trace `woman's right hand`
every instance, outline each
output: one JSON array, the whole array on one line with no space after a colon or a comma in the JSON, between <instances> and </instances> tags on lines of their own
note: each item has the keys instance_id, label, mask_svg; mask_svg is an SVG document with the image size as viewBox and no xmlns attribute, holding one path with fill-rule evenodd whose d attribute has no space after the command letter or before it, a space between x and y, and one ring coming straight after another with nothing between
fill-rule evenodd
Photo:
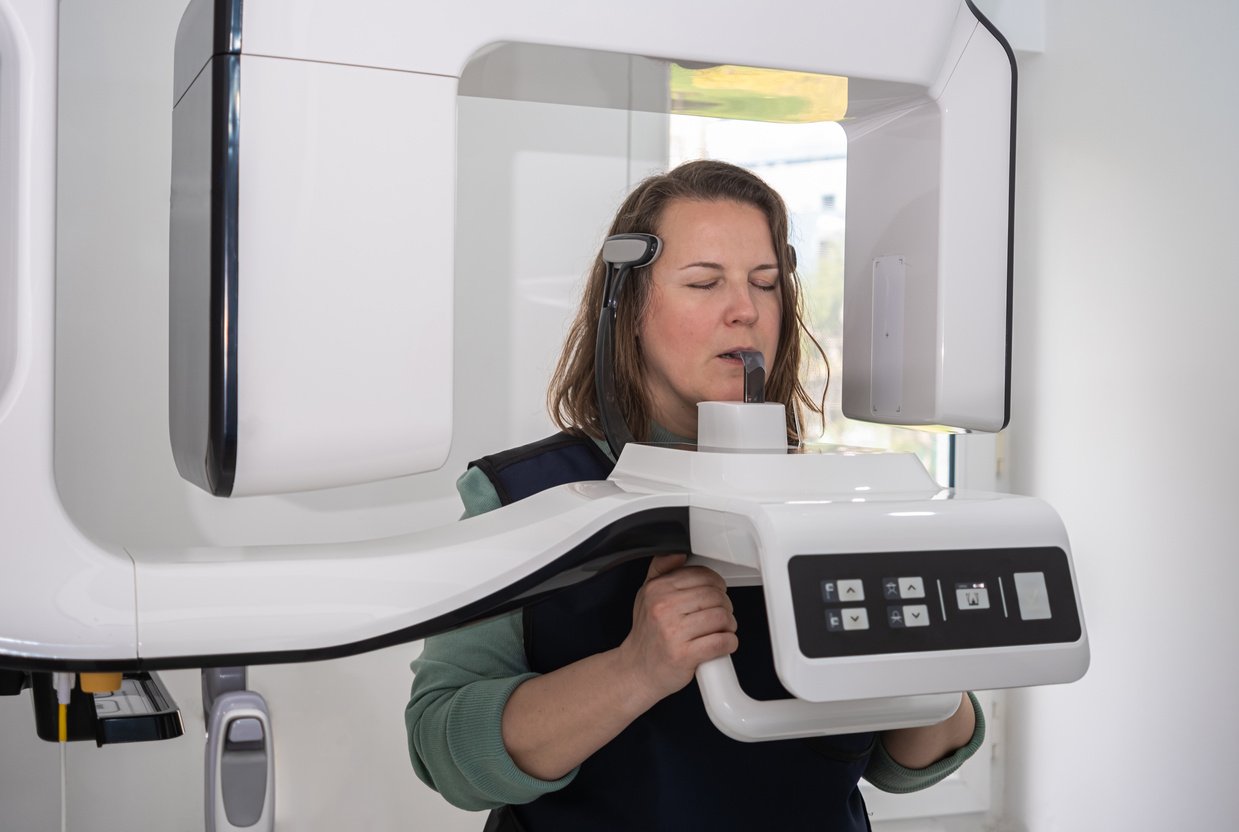
<instances>
[{"instance_id":1,"label":"woman's right hand","mask_svg":"<svg viewBox=\"0 0 1239 832\"><path fill-rule=\"evenodd\" d=\"M632 630L618 649L624 665L652 699L657 701L685 687L692 679L698 665L705 661L733 653L738 647L737 626L732 603L726 592L725 582L715 571L703 566L684 566L687 555L657 555L651 562L646 579L634 602Z\"/></svg>"},{"instance_id":2,"label":"woman's right hand","mask_svg":"<svg viewBox=\"0 0 1239 832\"><path fill-rule=\"evenodd\" d=\"M686 555L655 556L634 602L632 630L619 647L587 657L521 683L510 696L502 714L503 743L520 770L546 781L561 778L624 730L634 720L666 696L688 685L699 663L734 652L738 645L733 609L722 578L712 570L699 566L685 567ZM582 621L580 627L589 628L593 622Z\"/></svg>"}]
</instances>

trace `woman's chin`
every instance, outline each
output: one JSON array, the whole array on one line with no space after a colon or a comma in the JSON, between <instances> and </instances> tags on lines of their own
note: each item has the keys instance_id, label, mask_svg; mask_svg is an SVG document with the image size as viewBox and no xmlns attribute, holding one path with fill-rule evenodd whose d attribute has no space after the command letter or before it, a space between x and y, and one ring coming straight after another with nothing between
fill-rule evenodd
<instances>
[{"instance_id":1,"label":"woman's chin","mask_svg":"<svg viewBox=\"0 0 1239 832\"><path fill-rule=\"evenodd\" d=\"M704 402L738 402L743 400L743 390L741 386L735 385L728 385L728 386L716 388L709 390L705 398L700 400Z\"/></svg>"}]
</instances>

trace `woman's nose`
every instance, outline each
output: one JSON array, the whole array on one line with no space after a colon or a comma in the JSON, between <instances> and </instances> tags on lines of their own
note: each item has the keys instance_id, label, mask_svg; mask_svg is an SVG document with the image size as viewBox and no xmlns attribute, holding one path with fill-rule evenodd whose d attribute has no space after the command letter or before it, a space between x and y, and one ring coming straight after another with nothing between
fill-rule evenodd
<instances>
[{"instance_id":1,"label":"woman's nose","mask_svg":"<svg viewBox=\"0 0 1239 832\"><path fill-rule=\"evenodd\" d=\"M752 294L755 291L746 280L738 285L733 285L729 292L727 315L729 323L740 325L750 325L756 322L758 317L758 309Z\"/></svg>"}]
</instances>

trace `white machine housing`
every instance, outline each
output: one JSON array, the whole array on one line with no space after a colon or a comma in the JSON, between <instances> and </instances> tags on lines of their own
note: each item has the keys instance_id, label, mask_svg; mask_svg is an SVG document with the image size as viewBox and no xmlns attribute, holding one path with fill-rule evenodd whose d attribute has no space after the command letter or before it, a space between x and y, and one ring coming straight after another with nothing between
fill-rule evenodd
<instances>
[{"instance_id":1,"label":"white machine housing","mask_svg":"<svg viewBox=\"0 0 1239 832\"><path fill-rule=\"evenodd\" d=\"M317 487L434 468L450 442L450 299L454 104L458 77L470 57L494 42L542 43L708 63L726 62L848 75L851 83L852 205L867 175L876 191L871 204L848 220L874 239L869 248L848 238L863 258L904 257L904 347L897 422L943 422L942 413L971 414L951 421L958 427L1002 426L1006 407L995 407L1007 380L967 361L1005 356L1005 338L973 323L1004 300L1007 274L995 257L976 260L965 240L1006 238L1010 159L968 150L974 129L993 137L993 112L1010 114L1010 61L974 64L1005 51L969 4L948 0L867 3L864 15L843 0L788 5L829 22L821 31L801 30L773 11L754 18L739 2L670 8L640 0L600 28L588 8L542 0L518 8L423 7L363 0L342 20L329 9L285 0L195 1L185 24L207 26L209 47L177 72L178 109L201 95L223 107L240 145L189 137L177 152L196 163L174 173L173 266L187 282L173 288L173 438L180 470L211 491L235 495ZM785 639L796 612L786 573L795 557L901 552L914 540L927 557L966 548L1055 547L1071 560L1058 518L1033 499L938 490L910 458L686 453L630 446L609 481L562 486L469 522L387 539L311 545L143 549L87 539L61 506L52 469L53 391L56 8L39 0L0 0L0 183L0 320L0 567L0 666L40 670L198 667L328 658L411 640L522 604L536 594L603 568L606 555L629 555L641 530L762 578L777 640ZM790 639L781 648L777 671L794 694L816 704L866 697L935 696L949 690L1070 681L1087 665L1087 642L1073 578L1055 602L1080 618L1075 638L1007 647L939 650L940 672L915 651L839 659L808 656ZM933 395L912 384L926 339L962 339L964 364L935 369ZM927 140L937 173L884 179L906 124L914 144ZM941 106L965 70L1003 78L1001 98ZM943 409L941 371L958 374L989 391ZM214 225L213 197L236 196L235 225ZM371 388L400 388L392 379L414 380L407 398L388 400ZM933 721L936 705L885 725ZM234 180L216 181L220 156L233 163ZM886 154L863 152L866 141L889 138ZM180 317L197 305L221 320ZM906 322L924 313L935 321L918 330ZM924 222L898 222L913 204ZM922 276L936 301L921 306ZM899 294L897 269L881 291ZM825 667L865 669L852 679ZM948 159L976 158L975 172ZM194 90L217 74L225 84ZM964 298L988 299L971 313ZM943 320L963 322L943 336Z\"/></svg>"},{"instance_id":2,"label":"white machine housing","mask_svg":"<svg viewBox=\"0 0 1239 832\"><path fill-rule=\"evenodd\" d=\"M941 489L912 455L853 451L809 455L690 453L638 445L626 451L611 479L628 490L655 490L679 486L689 493L690 536L695 559L723 574L731 584L762 583L777 676L795 699L767 701L751 699L742 689L728 658L702 664L697 673L708 713L720 729L737 740L774 739L937 722L949 716L960 703L951 691L1030 685L1081 678L1090 658L1066 533L1052 508L1032 498ZM854 585L859 598L823 597L828 585ZM983 600L975 609L966 605L963 586ZM889 583L912 584L892 592Z\"/></svg>"},{"instance_id":3,"label":"white machine housing","mask_svg":"<svg viewBox=\"0 0 1239 832\"><path fill-rule=\"evenodd\" d=\"M811 7L822 27L799 29L774 9L758 15L736 0L699 7L638 0L600 26L595 11L546 0L477 11L360 0L343 17L333 8L275 0L193 0L177 37L172 197L170 414L173 449L181 475L216 494L237 496L314 489L432 470L443 463L451 443L452 267L456 99L459 80L473 59L486 63L500 44L542 44L695 64L723 63L847 76L848 195L843 397L846 415L872 421L996 432L1007 423L1011 184L1015 69L1009 48L967 1L868 3L863 16L846 0L828 0ZM508 95L521 84L481 71L470 81L472 94ZM578 101L591 99L588 79L572 78Z\"/></svg>"}]
</instances>

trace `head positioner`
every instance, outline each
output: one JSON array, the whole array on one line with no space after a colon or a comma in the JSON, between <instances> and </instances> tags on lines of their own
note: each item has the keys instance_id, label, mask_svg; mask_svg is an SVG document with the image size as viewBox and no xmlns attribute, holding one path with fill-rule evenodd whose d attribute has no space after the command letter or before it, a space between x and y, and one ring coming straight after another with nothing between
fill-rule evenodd
<instances>
[{"instance_id":1,"label":"head positioner","mask_svg":"<svg viewBox=\"0 0 1239 832\"><path fill-rule=\"evenodd\" d=\"M608 237L604 242L601 255L607 266L602 304L600 310L595 355L595 380L601 424L611 451L617 459L625 444L634 440L618 405L614 381L614 329L619 296L625 280L632 270L650 265L659 257L663 243L656 235L643 233L625 233Z\"/></svg>"}]
</instances>

